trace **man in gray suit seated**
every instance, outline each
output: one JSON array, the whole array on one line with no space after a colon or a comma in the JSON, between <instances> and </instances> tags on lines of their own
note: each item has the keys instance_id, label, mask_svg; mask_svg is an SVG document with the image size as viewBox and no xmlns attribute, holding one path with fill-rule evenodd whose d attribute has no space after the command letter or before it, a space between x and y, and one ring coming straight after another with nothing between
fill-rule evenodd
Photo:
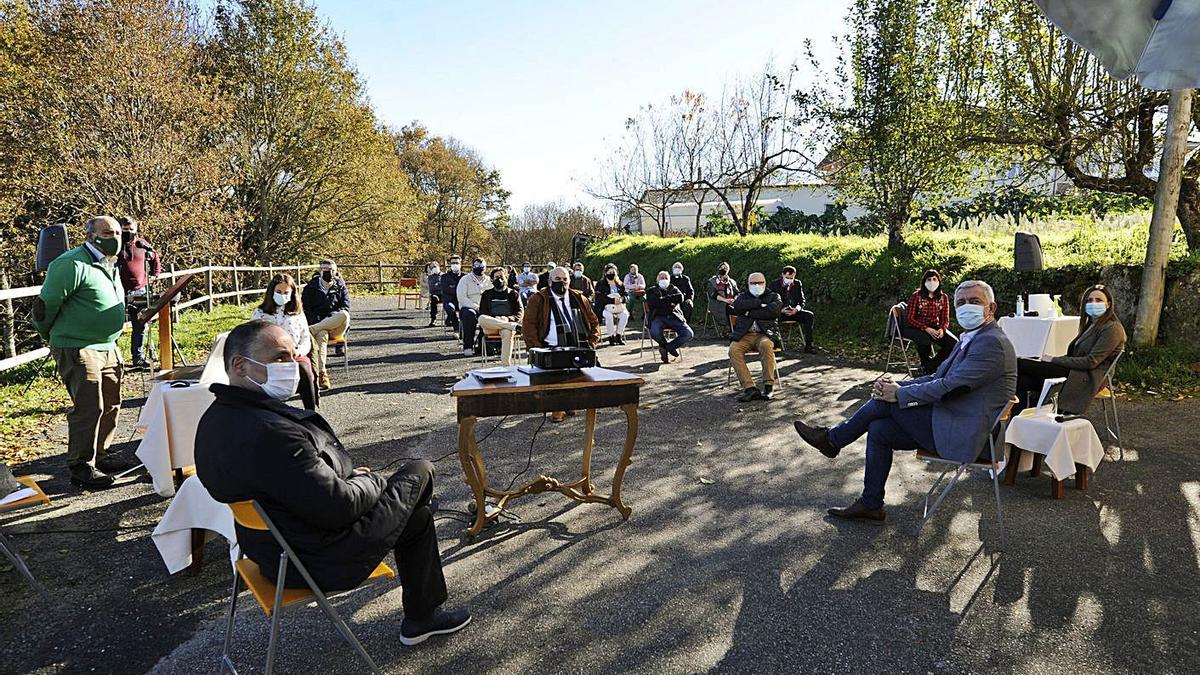
<instances>
[{"instance_id":1,"label":"man in gray suit seated","mask_svg":"<svg viewBox=\"0 0 1200 675\"><path fill-rule=\"evenodd\" d=\"M895 450L933 449L943 458L960 461L975 461L996 419L1015 393L1017 364L1014 348L995 320L996 307L993 289L982 281L964 281L955 292L956 319L964 331L957 345L934 374L895 384L887 375L875 382L871 399L849 419L831 429L795 421L795 428L803 439L829 458L836 457L843 448L867 434L865 478L862 496L849 507L828 509L831 516L883 524L884 490Z\"/></svg>"}]
</instances>

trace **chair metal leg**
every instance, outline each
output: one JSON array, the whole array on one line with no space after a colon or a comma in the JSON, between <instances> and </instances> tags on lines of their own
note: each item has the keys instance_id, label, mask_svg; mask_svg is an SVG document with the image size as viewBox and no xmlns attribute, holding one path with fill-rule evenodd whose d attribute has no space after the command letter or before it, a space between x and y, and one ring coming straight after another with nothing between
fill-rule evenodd
<instances>
[{"instance_id":1,"label":"chair metal leg","mask_svg":"<svg viewBox=\"0 0 1200 675\"><path fill-rule=\"evenodd\" d=\"M13 565L25 578L42 598L47 602L51 602L52 600L46 588L35 578L15 546L6 538L0 532L0 549Z\"/></svg>"},{"instance_id":2,"label":"chair metal leg","mask_svg":"<svg viewBox=\"0 0 1200 675\"><path fill-rule=\"evenodd\" d=\"M963 463L958 468L954 475L937 497L932 507L928 509L921 522L919 527L920 529L935 514L945 498L952 490L968 467ZM938 483L942 479L939 477ZM921 533L919 528L918 533Z\"/></svg>"},{"instance_id":3,"label":"chair metal leg","mask_svg":"<svg viewBox=\"0 0 1200 675\"><path fill-rule=\"evenodd\" d=\"M369 667L372 673L380 673L379 668L353 633L348 626L328 601L323 592L314 590L314 596L318 604L328 617L345 640L350 643Z\"/></svg>"},{"instance_id":4,"label":"chair metal leg","mask_svg":"<svg viewBox=\"0 0 1200 675\"><path fill-rule=\"evenodd\" d=\"M1111 399L1112 407L1112 422L1110 423L1108 407L1109 399L1101 399L1102 409L1104 413L1106 430L1112 439L1116 441L1119 451L1119 461L1123 461L1123 445L1120 434L1120 427L1115 396Z\"/></svg>"},{"instance_id":5,"label":"chair metal leg","mask_svg":"<svg viewBox=\"0 0 1200 675\"><path fill-rule=\"evenodd\" d=\"M222 656L222 665L227 668L233 675L237 675L237 670L232 661L231 652L232 635L235 618L237 599L240 592L240 576L236 570L233 572L233 583Z\"/></svg>"},{"instance_id":6,"label":"chair metal leg","mask_svg":"<svg viewBox=\"0 0 1200 675\"><path fill-rule=\"evenodd\" d=\"M274 666L281 620L281 614L283 609L282 602L287 569L287 553L281 553L278 575L276 581L276 590L271 619L271 628L268 649L266 669L267 675L271 675L274 671Z\"/></svg>"},{"instance_id":7,"label":"chair metal leg","mask_svg":"<svg viewBox=\"0 0 1200 675\"><path fill-rule=\"evenodd\" d=\"M999 485L998 472L992 471L992 478L998 523L1000 534L1000 546L998 551L1002 552L1006 550L1006 542L1004 521L1001 506Z\"/></svg>"}]
</instances>

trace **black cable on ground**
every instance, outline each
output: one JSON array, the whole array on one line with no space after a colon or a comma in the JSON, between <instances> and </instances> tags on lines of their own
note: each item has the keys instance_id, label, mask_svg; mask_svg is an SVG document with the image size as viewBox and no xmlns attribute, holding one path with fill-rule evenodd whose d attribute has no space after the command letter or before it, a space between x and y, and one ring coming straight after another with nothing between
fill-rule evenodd
<instances>
[{"instance_id":1,"label":"black cable on ground","mask_svg":"<svg viewBox=\"0 0 1200 675\"><path fill-rule=\"evenodd\" d=\"M529 451L526 465L522 471L513 477L505 491L510 491L517 480L528 472L532 464L532 457L534 449L534 445L538 434L541 430L546 422L547 418L547 413L543 413L542 420L532 436L529 447Z\"/></svg>"},{"instance_id":2,"label":"black cable on ground","mask_svg":"<svg viewBox=\"0 0 1200 675\"><path fill-rule=\"evenodd\" d=\"M415 457L399 457L375 471L384 471L404 461L416 461L425 458ZM481 438L475 442L482 443L506 421L509 416L505 416ZM458 454L458 450L456 449L430 461L435 464L448 458Z\"/></svg>"}]
</instances>

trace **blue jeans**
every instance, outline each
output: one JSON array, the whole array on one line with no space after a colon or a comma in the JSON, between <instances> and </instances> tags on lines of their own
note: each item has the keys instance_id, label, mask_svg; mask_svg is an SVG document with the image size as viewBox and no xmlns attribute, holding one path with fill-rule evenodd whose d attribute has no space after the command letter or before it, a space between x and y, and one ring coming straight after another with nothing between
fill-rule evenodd
<instances>
[{"instance_id":1,"label":"blue jeans","mask_svg":"<svg viewBox=\"0 0 1200 675\"><path fill-rule=\"evenodd\" d=\"M649 332L653 340L670 351L676 351L694 337L694 332L686 322L681 321L678 317L672 315L665 317L656 317L651 321ZM664 329L670 329L675 331L676 337L667 343L663 336Z\"/></svg>"},{"instance_id":2,"label":"blue jeans","mask_svg":"<svg viewBox=\"0 0 1200 675\"><path fill-rule=\"evenodd\" d=\"M886 481L890 472L894 450L935 449L932 422L932 406L901 408L898 404L883 402L871 399L849 419L829 430L829 439L837 448L843 448L866 434L867 438L864 484L862 502L867 509L878 509L883 507Z\"/></svg>"}]
</instances>

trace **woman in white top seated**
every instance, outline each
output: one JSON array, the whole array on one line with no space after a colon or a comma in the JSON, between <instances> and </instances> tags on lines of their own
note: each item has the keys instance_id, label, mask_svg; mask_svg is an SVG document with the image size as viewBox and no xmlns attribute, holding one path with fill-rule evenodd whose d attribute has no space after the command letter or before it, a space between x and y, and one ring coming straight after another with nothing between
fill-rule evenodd
<instances>
[{"instance_id":1,"label":"woman in white top seated","mask_svg":"<svg viewBox=\"0 0 1200 675\"><path fill-rule=\"evenodd\" d=\"M307 320L303 311L300 294L294 279L290 274L281 273L274 276L267 288L263 300L253 313L251 319L271 322L283 328L291 337L295 346L297 356L296 360L302 364L300 369L301 379L299 390L305 408L315 410L319 402L318 388L309 355L312 348L312 339Z\"/></svg>"}]
</instances>

